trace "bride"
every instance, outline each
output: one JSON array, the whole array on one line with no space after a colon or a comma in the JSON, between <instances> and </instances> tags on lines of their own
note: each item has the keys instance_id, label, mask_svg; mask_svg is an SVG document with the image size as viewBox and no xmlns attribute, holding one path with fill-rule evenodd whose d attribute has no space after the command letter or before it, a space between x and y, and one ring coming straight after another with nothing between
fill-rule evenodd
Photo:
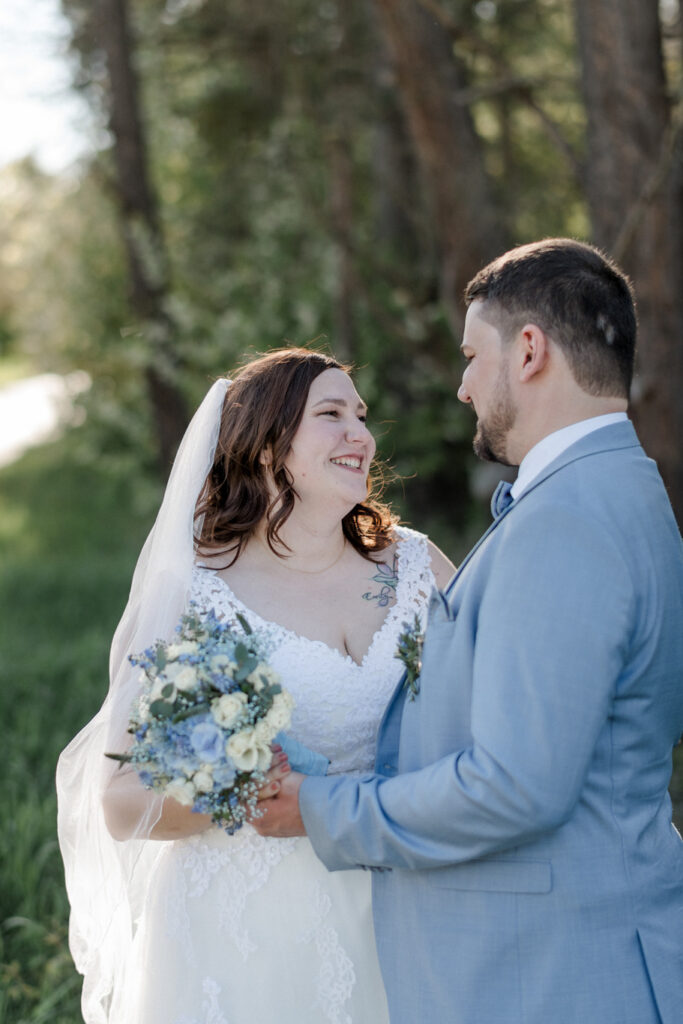
<instances>
[{"instance_id":1,"label":"bride","mask_svg":"<svg viewBox=\"0 0 683 1024\"><path fill-rule=\"evenodd\" d=\"M389 1019L374 945L369 872L327 873L307 838L267 839L247 825L230 837L207 817L143 789L134 771L114 769L103 752L124 749L128 711L138 683L127 656L170 634L189 600L230 620L239 613L272 642L271 663L296 701L290 736L328 759L328 772L365 772L373 769L375 738L382 712L403 671L395 655L399 635L416 614L424 619L431 587L445 584L454 567L423 535L396 525L395 518L367 495L375 443L366 423L366 409L344 367L331 358L305 349L285 349L247 363L232 383L222 379L213 385L189 427L178 454L156 522L135 569L130 598L112 645L110 692L100 712L63 752L58 769L59 830L71 905L70 944L77 968L84 974L82 1011L87 1024L242 1024L271 1021L281 1024L381 1024ZM274 793L289 765L279 752L263 795Z\"/></svg>"}]
</instances>

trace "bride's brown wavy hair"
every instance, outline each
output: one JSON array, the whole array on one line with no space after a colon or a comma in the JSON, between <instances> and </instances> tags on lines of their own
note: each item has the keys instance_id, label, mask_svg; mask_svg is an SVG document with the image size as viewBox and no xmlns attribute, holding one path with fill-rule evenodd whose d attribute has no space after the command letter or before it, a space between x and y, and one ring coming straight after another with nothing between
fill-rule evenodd
<instances>
[{"instance_id":1,"label":"bride's brown wavy hair","mask_svg":"<svg viewBox=\"0 0 683 1024\"><path fill-rule=\"evenodd\" d=\"M266 519L266 539L274 553L281 555L274 545L289 550L278 534L293 510L297 494L285 464L295 433L299 427L312 381L327 369L339 369L348 373L349 367L322 353L301 348L289 348L273 351L246 364L236 372L225 397L214 461L197 503L195 521L198 533L196 545L199 555L222 554L231 556L228 566L234 564L258 525ZM373 465L368 481L368 496L362 504L357 504L342 520L343 533L351 545L365 558L390 546L397 517L372 494L377 484L377 472ZM273 480L277 493L273 499L271 489ZM262 457L266 450L270 456L265 462Z\"/></svg>"}]
</instances>

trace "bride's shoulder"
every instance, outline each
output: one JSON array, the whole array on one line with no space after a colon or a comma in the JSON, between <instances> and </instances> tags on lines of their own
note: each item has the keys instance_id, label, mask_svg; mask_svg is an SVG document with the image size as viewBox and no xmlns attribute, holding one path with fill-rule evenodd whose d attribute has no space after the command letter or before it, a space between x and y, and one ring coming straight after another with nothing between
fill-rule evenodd
<instances>
[{"instance_id":1,"label":"bride's shoulder","mask_svg":"<svg viewBox=\"0 0 683 1024\"><path fill-rule=\"evenodd\" d=\"M455 572L456 568L452 562L426 535L409 527L397 525L394 529L396 550L400 559L405 561L407 556L410 561L422 559L426 567L430 569L439 588L443 588Z\"/></svg>"}]
</instances>

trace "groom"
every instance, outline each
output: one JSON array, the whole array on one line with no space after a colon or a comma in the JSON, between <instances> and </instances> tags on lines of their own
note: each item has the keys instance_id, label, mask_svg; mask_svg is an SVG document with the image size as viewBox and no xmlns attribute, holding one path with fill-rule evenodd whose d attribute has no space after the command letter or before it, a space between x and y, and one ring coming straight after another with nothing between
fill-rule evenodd
<instances>
[{"instance_id":1,"label":"groom","mask_svg":"<svg viewBox=\"0 0 683 1024\"><path fill-rule=\"evenodd\" d=\"M416 699L399 686L380 726L376 774L359 777L288 777L257 828L278 835L306 833L328 869L372 868L377 942L394 1024L679 1024L683 1010L683 843L671 823L671 752L683 729L683 559L679 534L657 467L644 454L626 414L637 326L629 284L619 270L592 247L558 238L513 249L485 268L471 281L462 350L467 362L458 396L477 412L475 451L481 457L520 467L515 484L501 486L494 497L495 521L461 566L445 594L433 595Z\"/></svg>"}]
</instances>

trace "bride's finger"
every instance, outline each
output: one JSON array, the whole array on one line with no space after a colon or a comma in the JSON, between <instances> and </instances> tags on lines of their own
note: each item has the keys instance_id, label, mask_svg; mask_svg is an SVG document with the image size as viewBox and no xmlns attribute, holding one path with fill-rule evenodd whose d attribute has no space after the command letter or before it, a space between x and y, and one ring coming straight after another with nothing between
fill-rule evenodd
<instances>
[{"instance_id":1,"label":"bride's finger","mask_svg":"<svg viewBox=\"0 0 683 1024\"><path fill-rule=\"evenodd\" d=\"M278 792L280 787L280 780L291 772L291 768L286 758L275 764L274 763L266 774L266 781L259 791L258 799L259 801L270 798Z\"/></svg>"},{"instance_id":2,"label":"bride's finger","mask_svg":"<svg viewBox=\"0 0 683 1024\"><path fill-rule=\"evenodd\" d=\"M276 796L280 789L280 784L279 780L272 780L262 786L257 797L257 801L261 802L265 800L270 799Z\"/></svg>"},{"instance_id":3,"label":"bride's finger","mask_svg":"<svg viewBox=\"0 0 683 1024\"><path fill-rule=\"evenodd\" d=\"M280 751L273 754L271 764L271 769L276 766L288 763L288 759L287 755L284 751Z\"/></svg>"}]
</instances>

